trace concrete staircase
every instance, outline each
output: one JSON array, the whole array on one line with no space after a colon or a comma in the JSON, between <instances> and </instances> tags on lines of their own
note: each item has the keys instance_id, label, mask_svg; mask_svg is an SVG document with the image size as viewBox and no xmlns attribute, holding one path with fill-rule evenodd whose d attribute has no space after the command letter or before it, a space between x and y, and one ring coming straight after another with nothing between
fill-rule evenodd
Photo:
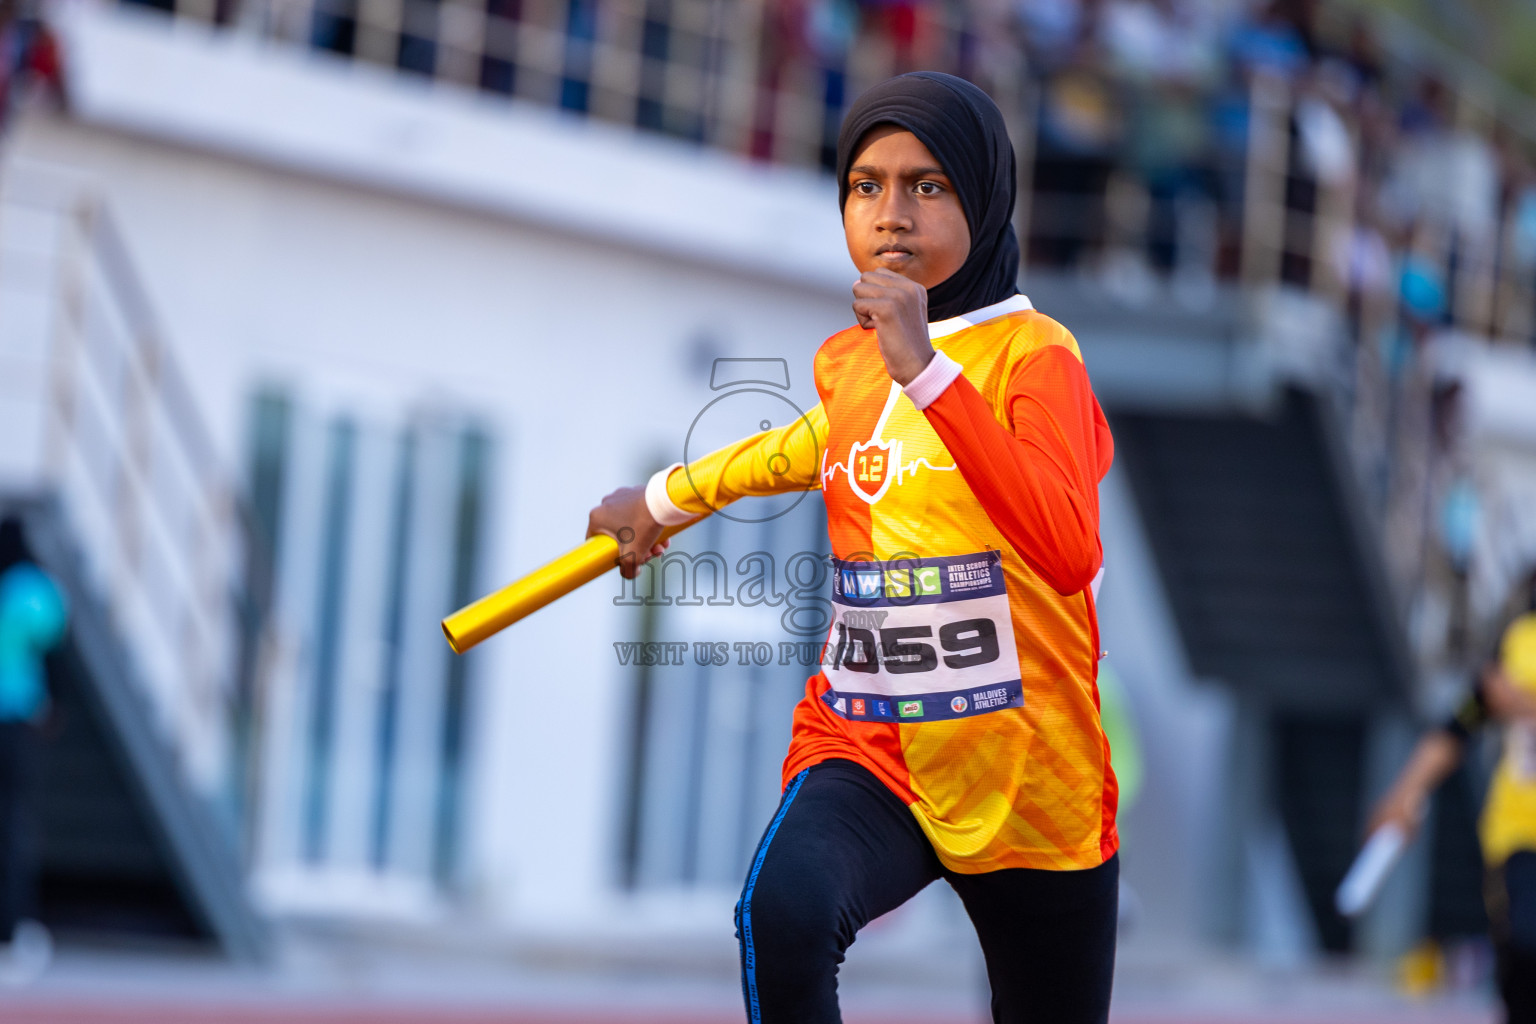
<instances>
[{"instance_id":1,"label":"concrete staircase","mask_svg":"<svg viewBox=\"0 0 1536 1024\"><path fill-rule=\"evenodd\" d=\"M31 555L67 592L73 612L68 641L49 661L56 710L47 730L42 786L44 922L63 928L210 939L236 959L260 958L268 946L267 929L248 896L241 846L249 731L265 602L259 548L229 479L215 458L111 219L101 203L49 176L8 175L0 184L0 417L8 438L0 453L0 514L20 517Z\"/></svg>"}]
</instances>

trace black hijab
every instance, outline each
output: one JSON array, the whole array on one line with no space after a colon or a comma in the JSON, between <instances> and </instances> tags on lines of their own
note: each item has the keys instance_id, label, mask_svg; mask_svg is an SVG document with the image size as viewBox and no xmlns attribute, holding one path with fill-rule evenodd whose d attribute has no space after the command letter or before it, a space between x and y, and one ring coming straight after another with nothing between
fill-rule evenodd
<instances>
[{"instance_id":1,"label":"black hijab","mask_svg":"<svg viewBox=\"0 0 1536 1024\"><path fill-rule=\"evenodd\" d=\"M888 79L863 94L850 108L843 121L838 142L837 163L840 210L849 196L848 173L856 148L865 135L879 124L893 124L914 134L936 158L956 188L970 231L970 251L962 267L942 283L928 289L928 315L931 322L954 317L1004 300L1017 293L1019 250L1011 222L1016 196L1015 157L1000 110L984 91L964 79L938 72L913 72Z\"/></svg>"}]
</instances>

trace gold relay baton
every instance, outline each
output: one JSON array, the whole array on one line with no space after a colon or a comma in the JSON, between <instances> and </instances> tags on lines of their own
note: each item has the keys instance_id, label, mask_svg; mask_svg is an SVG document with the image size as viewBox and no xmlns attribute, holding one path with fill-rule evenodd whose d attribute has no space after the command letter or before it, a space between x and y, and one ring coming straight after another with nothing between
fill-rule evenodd
<instances>
[{"instance_id":1,"label":"gold relay baton","mask_svg":"<svg viewBox=\"0 0 1536 1024\"><path fill-rule=\"evenodd\" d=\"M461 654L498 632L616 567L619 554L619 543L611 536L599 534L510 584L454 612L442 620L442 629L453 651ZM657 540L666 540L695 521L665 528Z\"/></svg>"}]
</instances>

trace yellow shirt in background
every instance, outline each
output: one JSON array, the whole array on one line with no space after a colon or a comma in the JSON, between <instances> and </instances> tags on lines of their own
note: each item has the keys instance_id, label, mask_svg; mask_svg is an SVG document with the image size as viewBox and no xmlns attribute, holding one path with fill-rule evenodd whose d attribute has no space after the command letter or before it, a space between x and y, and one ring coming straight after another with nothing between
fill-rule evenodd
<instances>
[{"instance_id":1,"label":"yellow shirt in background","mask_svg":"<svg viewBox=\"0 0 1536 1024\"><path fill-rule=\"evenodd\" d=\"M1515 852L1523 850L1536 851L1536 724L1526 718L1503 725L1503 750L1492 781L1482 817L1480 831L1485 861L1497 867ZM1504 673L1515 686L1536 698L1536 613L1527 613L1516 619L1507 629L1502 640L1500 659Z\"/></svg>"}]
</instances>

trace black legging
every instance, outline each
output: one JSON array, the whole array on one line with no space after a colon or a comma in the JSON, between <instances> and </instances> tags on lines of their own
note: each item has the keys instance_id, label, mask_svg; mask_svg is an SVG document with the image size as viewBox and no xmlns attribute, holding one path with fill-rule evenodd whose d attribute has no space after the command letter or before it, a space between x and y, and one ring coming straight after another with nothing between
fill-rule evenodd
<instances>
[{"instance_id":1,"label":"black legging","mask_svg":"<svg viewBox=\"0 0 1536 1024\"><path fill-rule=\"evenodd\" d=\"M10 943L16 923L35 914L38 867L37 799L39 740L36 727L25 721L2 721L0 725L0 943Z\"/></svg>"},{"instance_id":2,"label":"black legging","mask_svg":"<svg viewBox=\"0 0 1536 1024\"><path fill-rule=\"evenodd\" d=\"M1536 850L1515 852L1504 863L1490 872L1489 902L1490 916L1497 954L1500 991L1507 1010L1507 1024L1536 1024Z\"/></svg>"},{"instance_id":3,"label":"black legging","mask_svg":"<svg viewBox=\"0 0 1536 1024\"><path fill-rule=\"evenodd\" d=\"M992 1015L997 1024L1102 1024L1108 1019L1115 950L1118 903L1118 857L1092 869L1072 871L1009 869L981 874L959 874L943 867L911 811L868 770L849 760L831 760L804 771L789 784L756 852L736 913L748 1020L770 1024L820 1024L840 1021L836 990L837 968L862 925L904 903L935 879L945 878L960 896L980 938L992 992Z\"/></svg>"}]
</instances>

